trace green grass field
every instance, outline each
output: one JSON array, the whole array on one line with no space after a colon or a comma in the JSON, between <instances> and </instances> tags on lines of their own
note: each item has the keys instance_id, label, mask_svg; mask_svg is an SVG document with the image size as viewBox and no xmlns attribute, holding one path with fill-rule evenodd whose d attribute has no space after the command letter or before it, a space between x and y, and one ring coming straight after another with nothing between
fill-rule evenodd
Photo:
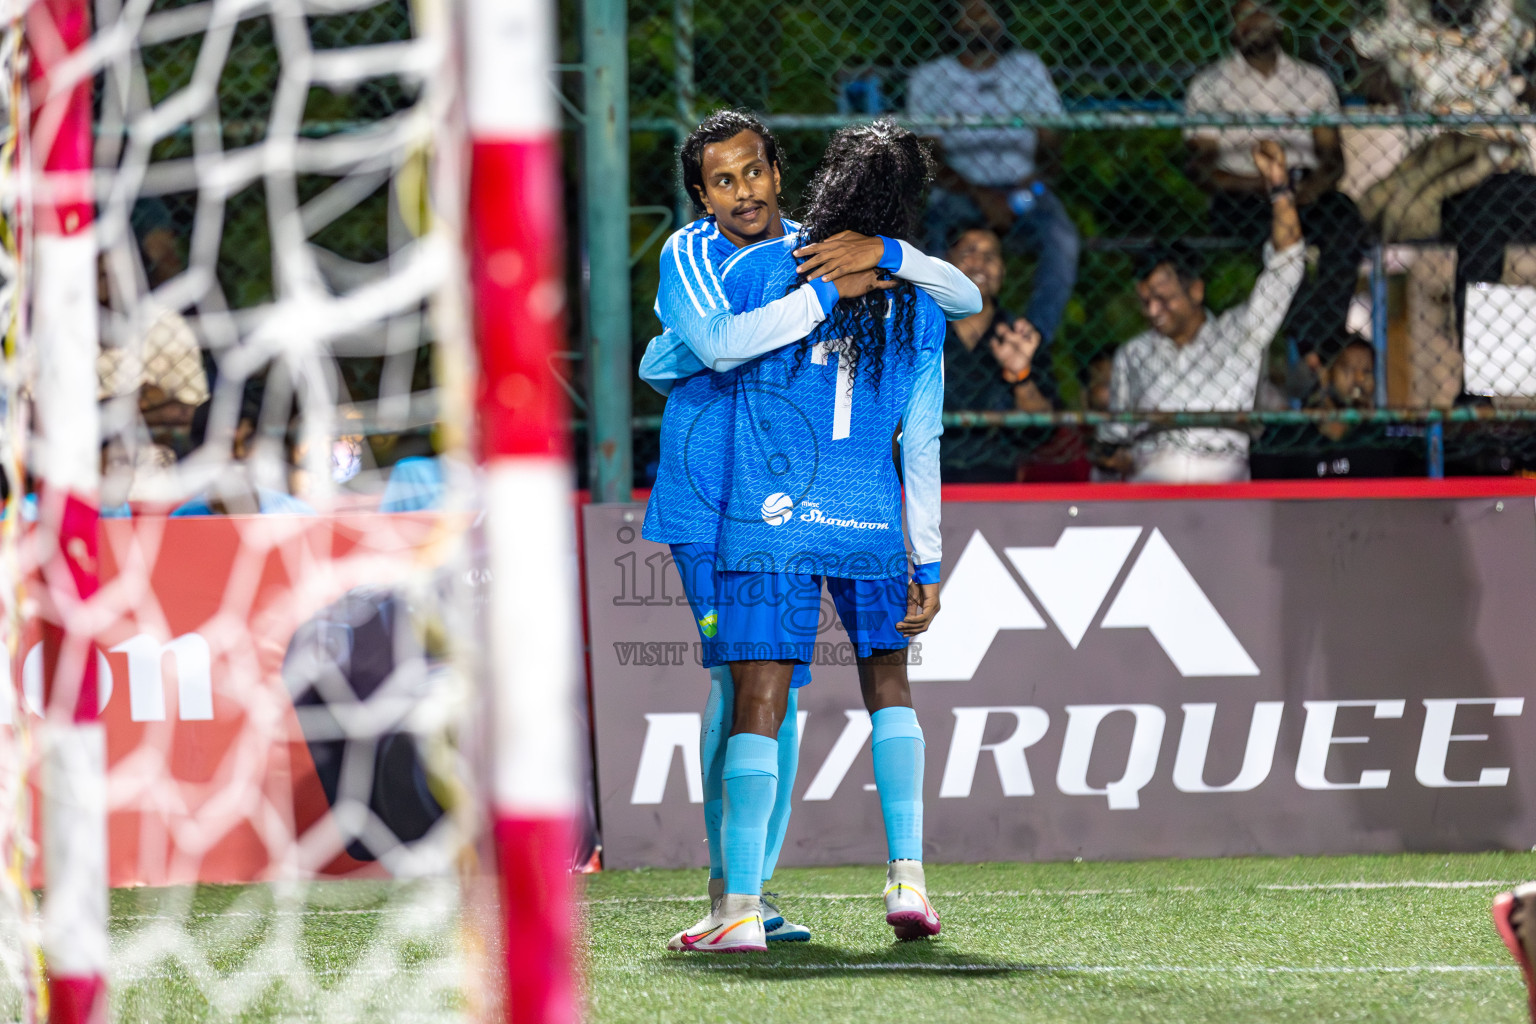
<instances>
[{"instance_id":1,"label":"green grass field","mask_svg":"<svg viewBox=\"0 0 1536 1024\"><path fill-rule=\"evenodd\" d=\"M1003 864L929 867L928 888L945 924L941 937L921 943L893 944L876 896L884 878L878 867L783 871L771 882L786 913L816 931L810 944L730 957L666 953L666 937L702 916L704 883L703 872L614 872L592 877L587 888L586 965L591 1022L883 1021L1184 1022L1374 1021L1526 1022L1520 975L1491 926L1488 906L1498 889L1536 874L1536 855L1483 855L1169 861L1120 864Z\"/></svg>"},{"instance_id":2,"label":"green grass field","mask_svg":"<svg viewBox=\"0 0 1536 1024\"><path fill-rule=\"evenodd\" d=\"M878 867L782 871L772 884L788 914L816 930L812 943L729 957L667 953L665 940L703 915L703 872L650 871L601 873L585 881L583 963L590 1024L721 1022L1199 1022L1362 1021L1525 1022L1521 978L1490 925L1488 907L1497 890L1536 875L1536 854L1481 855L1167 861L1145 863L930 866L927 879L946 928L936 941L893 945L877 896L884 877ZM113 1016L115 1021L176 1024L199 1022L442 1022L463 1020L476 995L466 976L458 893L451 883L334 882L307 886L205 887L116 891L112 905ZM0 1021L15 1018L17 1002L0 991Z\"/></svg>"}]
</instances>

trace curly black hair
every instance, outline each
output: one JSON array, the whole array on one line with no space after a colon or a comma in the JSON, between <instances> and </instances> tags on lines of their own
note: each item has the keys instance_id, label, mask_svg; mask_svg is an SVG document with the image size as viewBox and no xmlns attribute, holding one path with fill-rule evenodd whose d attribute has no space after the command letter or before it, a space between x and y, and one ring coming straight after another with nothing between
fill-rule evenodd
<instances>
[{"instance_id":1,"label":"curly black hair","mask_svg":"<svg viewBox=\"0 0 1536 1024\"><path fill-rule=\"evenodd\" d=\"M845 128L834 135L807 191L807 207L802 223L801 244L820 242L843 230L901 239L914 236L935 168L927 144L909 130L886 118ZM849 359L850 384L865 370L877 391L883 374L886 350L893 338L899 347L911 349L917 301L912 285L902 284L893 290L876 290L858 299L839 301L817 333L836 353ZM803 347L796 366L803 362L807 350Z\"/></svg>"},{"instance_id":2,"label":"curly black hair","mask_svg":"<svg viewBox=\"0 0 1536 1024\"><path fill-rule=\"evenodd\" d=\"M728 140L745 131L755 132L763 141L766 158L771 167L778 167L778 146L774 136L755 115L745 109L719 109L710 114L686 137L679 151L680 169L683 187L697 212L704 212L702 163L703 151L707 145Z\"/></svg>"}]
</instances>

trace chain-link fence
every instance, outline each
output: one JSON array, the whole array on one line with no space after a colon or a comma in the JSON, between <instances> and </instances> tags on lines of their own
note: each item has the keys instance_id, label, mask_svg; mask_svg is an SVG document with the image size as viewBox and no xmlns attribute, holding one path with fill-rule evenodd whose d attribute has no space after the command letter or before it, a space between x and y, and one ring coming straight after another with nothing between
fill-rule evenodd
<instances>
[{"instance_id":1,"label":"chain-link fence","mask_svg":"<svg viewBox=\"0 0 1536 1024\"><path fill-rule=\"evenodd\" d=\"M948 257L992 293L982 317L952 325L947 345L947 480L1209 479L1514 472L1536 467L1536 180L1532 173L1533 11L1521 0L1288 0L1271 4L1201 0L1124 0L1102 5L1067 2L796 3L704 7L689 0L640 0L629 5L633 236L640 251L632 279L636 352L661 327L651 310L665 229L692 217L678 191L676 145L701 116L722 105L757 110L778 137L790 216L832 129L850 120L888 112L935 141L940 168L918 245ZM636 478L644 485L655 462L659 398L637 388ZM1283 171L1252 151L1265 140L1279 146Z\"/></svg>"}]
</instances>

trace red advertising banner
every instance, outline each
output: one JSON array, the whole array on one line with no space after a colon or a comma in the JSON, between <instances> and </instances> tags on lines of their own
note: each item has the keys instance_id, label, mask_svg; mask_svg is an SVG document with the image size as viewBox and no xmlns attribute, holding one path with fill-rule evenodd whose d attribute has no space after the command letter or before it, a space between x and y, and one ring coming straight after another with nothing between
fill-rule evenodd
<instances>
[{"instance_id":1,"label":"red advertising banner","mask_svg":"<svg viewBox=\"0 0 1536 1024\"><path fill-rule=\"evenodd\" d=\"M336 853L345 845L335 827L282 670L294 631L349 591L387 586L410 570L440 565L459 528L441 516L356 514L333 517L269 516L171 519L156 517L101 521L98 651L101 662L101 716L108 742L110 877L113 886L241 882L383 872L379 866ZM22 714L38 715L42 705L41 654L35 622L26 627L11 675L20 686Z\"/></svg>"}]
</instances>

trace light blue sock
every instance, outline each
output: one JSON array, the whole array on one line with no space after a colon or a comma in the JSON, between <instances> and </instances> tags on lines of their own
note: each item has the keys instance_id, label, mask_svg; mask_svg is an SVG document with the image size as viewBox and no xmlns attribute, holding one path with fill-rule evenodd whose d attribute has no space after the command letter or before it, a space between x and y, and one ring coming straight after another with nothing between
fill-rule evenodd
<instances>
[{"instance_id":1,"label":"light blue sock","mask_svg":"<svg viewBox=\"0 0 1536 1024\"><path fill-rule=\"evenodd\" d=\"M726 665L710 669L710 692L701 721L700 751L706 833L711 879L723 878L723 864L720 841L725 750L732 716L733 694L730 672Z\"/></svg>"},{"instance_id":2,"label":"light blue sock","mask_svg":"<svg viewBox=\"0 0 1536 1024\"><path fill-rule=\"evenodd\" d=\"M923 804L922 790L925 760L925 743L914 709L907 707L890 707L872 713L872 753L876 786L878 790L887 837L889 860L922 860Z\"/></svg>"},{"instance_id":3,"label":"light blue sock","mask_svg":"<svg viewBox=\"0 0 1536 1024\"><path fill-rule=\"evenodd\" d=\"M723 778L724 801L721 832L726 894L756 895L760 893L768 824L777 789L777 740L749 733L732 735L727 742Z\"/></svg>"},{"instance_id":4,"label":"light blue sock","mask_svg":"<svg viewBox=\"0 0 1536 1024\"><path fill-rule=\"evenodd\" d=\"M768 843L762 873L762 880L766 883L773 875L783 844L791 812L791 798L797 771L799 746L798 713L798 687L789 690L786 715L777 735L778 751L778 779L775 801L769 821L767 836Z\"/></svg>"}]
</instances>

